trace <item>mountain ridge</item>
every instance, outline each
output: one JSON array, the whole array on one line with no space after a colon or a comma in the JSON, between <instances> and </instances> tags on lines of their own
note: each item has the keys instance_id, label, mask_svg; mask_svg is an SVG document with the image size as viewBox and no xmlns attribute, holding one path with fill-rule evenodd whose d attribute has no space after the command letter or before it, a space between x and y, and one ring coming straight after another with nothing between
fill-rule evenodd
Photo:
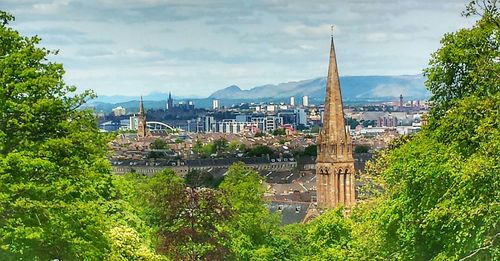
<instances>
[{"instance_id":1,"label":"mountain ridge","mask_svg":"<svg viewBox=\"0 0 500 261\"><path fill-rule=\"evenodd\" d=\"M340 77L341 87L344 99L356 99L390 97L397 97L401 94L404 96L416 98L427 98L429 94L424 85L425 78L421 75L400 75L396 76L346 76ZM259 86L244 90L237 86L233 85L214 92L207 98L218 99L251 99L274 98L283 98L293 96L308 96L314 98L320 98L324 97L326 86L326 77L319 77L311 79L275 84L270 84Z\"/></svg>"},{"instance_id":2,"label":"mountain ridge","mask_svg":"<svg viewBox=\"0 0 500 261\"><path fill-rule=\"evenodd\" d=\"M295 96L297 105L301 103L300 97L307 95L311 104L319 104L323 102L326 91L326 77L317 77L317 78L274 84L268 84L256 86L249 89L242 89L236 85L232 85L214 92L206 98L189 98L173 96L174 101L182 101L189 100L193 101L196 107L206 108L210 108L212 99L219 99L221 105L226 106L243 102L283 102L288 103L291 96ZM345 102L380 101L388 101L396 99L402 94L405 99L427 99L429 94L424 85L425 77L420 74L415 75L371 76L346 76L340 77L341 89L342 95ZM90 101L85 107L92 107L101 110L108 111L117 106L123 106L129 109L136 109L139 97L133 96L115 95L117 96L101 96L96 99ZM146 107L158 109L159 108L165 108L166 100L169 93L156 92L143 96Z\"/></svg>"}]
</instances>

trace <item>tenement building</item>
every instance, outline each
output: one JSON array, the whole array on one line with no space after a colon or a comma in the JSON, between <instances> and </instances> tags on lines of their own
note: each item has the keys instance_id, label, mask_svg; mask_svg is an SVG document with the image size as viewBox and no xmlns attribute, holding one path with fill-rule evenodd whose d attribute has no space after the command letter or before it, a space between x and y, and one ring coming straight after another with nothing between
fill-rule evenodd
<instances>
[{"instance_id":1,"label":"tenement building","mask_svg":"<svg viewBox=\"0 0 500 261\"><path fill-rule=\"evenodd\" d=\"M316 161L316 176L317 198L318 207L323 208L329 208L341 205L348 207L352 206L356 203L355 196L355 179L354 175L355 171L354 167L352 139L346 127L343 109L342 99L333 37L332 35L325 102L324 122L323 127L318 137L318 155Z\"/></svg>"}]
</instances>

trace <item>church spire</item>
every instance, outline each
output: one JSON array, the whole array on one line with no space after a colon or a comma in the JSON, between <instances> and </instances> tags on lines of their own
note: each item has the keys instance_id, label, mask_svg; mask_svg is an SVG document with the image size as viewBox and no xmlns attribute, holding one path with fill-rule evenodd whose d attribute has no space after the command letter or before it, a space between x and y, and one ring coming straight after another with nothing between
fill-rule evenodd
<instances>
[{"instance_id":1,"label":"church spire","mask_svg":"<svg viewBox=\"0 0 500 261\"><path fill-rule=\"evenodd\" d=\"M145 114L144 109L143 99L142 94L140 98L140 102L139 115L143 117L144 117L144 112Z\"/></svg>"},{"instance_id":2,"label":"church spire","mask_svg":"<svg viewBox=\"0 0 500 261\"><path fill-rule=\"evenodd\" d=\"M327 78L325 103L324 124L324 137L335 141L339 141L343 140L345 142L347 138L346 133L342 99L338 70L333 36L332 34L331 41L328 75Z\"/></svg>"},{"instance_id":3,"label":"church spire","mask_svg":"<svg viewBox=\"0 0 500 261\"><path fill-rule=\"evenodd\" d=\"M143 100L142 94L140 98L139 110L137 130L137 133L139 137L145 137L147 133L146 127L147 129L146 122L145 112Z\"/></svg>"},{"instance_id":4,"label":"church spire","mask_svg":"<svg viewBox=\"0 0 500 261\"><path fill-rule=\"evenodd\" d=\"M348 208L356 204L355 195L354 161L352 155L352 140L350 135L345 126L345 122L337 63L333 38L332 34L330 52L328 73L326 85L325 110L323 120L323 127L317 139L318 154L316 161L316 175L317 203L320 208L328 208L342 205Z\"/></svg>"},{"instance_id":5,"label":"church spire","mask_svg":"<svg viewBox=\"0 0 500 261\"><path fill-rule=\"evenodd\" d=\"M172 96L170 91L169 90L169 95L167 101L166 107L167 111L171 111L173 108L173 101Z\"/></svg>"}]
</instances>

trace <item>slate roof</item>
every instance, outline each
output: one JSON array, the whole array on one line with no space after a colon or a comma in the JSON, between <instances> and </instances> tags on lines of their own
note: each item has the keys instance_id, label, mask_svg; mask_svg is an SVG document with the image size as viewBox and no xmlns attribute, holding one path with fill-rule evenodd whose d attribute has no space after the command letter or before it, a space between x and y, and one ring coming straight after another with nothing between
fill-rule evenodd
<instances>
[{"instance_id":1,"label":"slate roof","mask_svg":"<svg viewBox=\"0 0 500 261\"><path fill-rule=\"evenodd\" d=\"M299 173L295 171L280 171L266 170L262 170L258 172L264 177L265 177L267 183L287 184L292 182L300 177Z\"/></svg>"},{"instance_id":2,"label":"slate roof","mask_svg":"<svg viewBox=\"0 0 500 261\"><path fill-rule=\"evenodd\" d=\"M317 163L316 162L316 157L312 156L301 156L303 157L298 157L297 162L298 165L313 164Z\"/></svg>"},{"instance_id":3,"label":"slate roof","mask_svg":"<svg viewBox=\"0 0 500 261\"><path fill-rule=\"evenodd\" d=\"M186 164L191 167L197 167L218 166L228 166L234 163L238 162L242 162L246 164L269 164L269 159L262 157L247 157L245 158L230 158L208 159L202 159L188 160L187 159Z\"/></svg>"},{"instance_id":4,"label":"slate roof","mask_svg":"<svg viewBox=\"0 0 500 261\"><path fill-rule=\"evenodd\" d=\"M145 166L156 167L170 167L177 166L178 162L173 160L167 161L158 161L154 162L138 160L112 160L110 161L113 166L140 166L147 167ZM181 162L182 166L183 162Z\"/></svg>"},{"instance_id":5,"label":"slate roof","mask_svg":"<svg viewBox=\"0 0 500 261\"><path fill-rule=\"evenodd\" d=\"M304 219L307 213L310 203L306 202L283 202L273 201L267 206L272 213L277 212L281 213L281 225L285 225L297 223L301 223Z\"/></svg>"}]
</instances>

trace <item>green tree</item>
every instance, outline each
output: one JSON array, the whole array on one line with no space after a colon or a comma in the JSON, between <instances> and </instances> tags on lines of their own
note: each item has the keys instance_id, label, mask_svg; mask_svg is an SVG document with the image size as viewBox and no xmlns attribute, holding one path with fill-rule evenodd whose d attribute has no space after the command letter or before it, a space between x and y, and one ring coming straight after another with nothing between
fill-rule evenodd
<instances>
[{"instance_id":1,"label":"green tree","mask_svg":"<svg viewBox=\"0 0 500 261\"><path fill-rule=\"evenodd\" d=\"M494 1L471 1L465 14L470 15L477 13L479 8L485 11L479 21L471 29L462 29L453 33L446 34L441 41L442 47L432 55L429 66L425 71L427 78L426 85L432 94L431 99L433 104L431 121L442 117L457 102L464 98L473 94L479 96L488 96L499 92L500 84L498 80L500 73L500 65L498 61L500 54L499 13ZM436 126L436 122L430 125Z\"/></svg>"},{"instance_id":2,"label":"green tree","mask_svg":"<svg viewBox=\"0 0 500 261\"><path fill-rule=\"evenodd\" d=\"M347 120L347 125L349 125L351 129L353 129L354 130L359 124L360 126L360 122L357 119L349 118Z\"/></svg>"},{"instance_id":3,"label":"green tree","mask_svg":"<svg viewBox=\"0 0 500 261\"><path fill-rule=\"evenodd\" d=\"M203 144L201 140L196 140L195 144L193 146L193 151L194 153L201 154L203 151Z\"/></svg>"},{"instance_id":4,"label":"green tree","mask_svg":"<svg viewBox=\"0 0 500 261\"><path fill-rule=\"evenodd\" d=\"M205 171L201 171L193 170L188 172L184 178L187 186L197 188L201 187L210 188L215 188L219 185L222 180L222 178L217 178L211 173Z\"/></svg>"},{"instance_id":5,"label":"green tree","mask_svg":"<svg viewBox=\"0 0 500 261\"><path fill-rule=\"evenodd\" d=\"M246 166L242 163L236 163L231 166L226 177L220 185L220 189L226 196L228 201L232 208L234 215L230 221L227 228L231 238L231 249L234 254L241 259L247 260L252 256L254 251L265 244L272 237L272 233L276 228L279 222L277 216L271 215L265 204L264 197L265 188L262 183L263 181L259 173Z\"/></svg>"},{"instance_id":6,"label":"green tree","mask_svg":"<svg viewBox=\"0 0 500 261\"><path fill-rule=\"evenodd\" d=\"M364 145L357 145L356 147L355 145L354 153L368 153L370 148L368 146Z\"/></svg>"},{"instance_id":7,"label":"green tree","mask_svg":"<svg viewBox=\"0 0 500 261\"><path fill-rule=\"evenodd\" d=\"M492 147L498 151L500 139L498 134L481 150L470 156L465 157L453 146L439 141L429 133L423 132L411 141L391 151L377 162L381 165L381 178L384 192L377 201L377 206L362 214L376 217L364 222L371 222L369 236L375 231L380 240L378 244L381 250L378 255L387 254L384 258L403 260L413 259L418 260L453 260L466 255L483 246L488 245L499 231L499 225L497 217L500 213L498 203L500 199L500 183L497 178L498 154L488 150ZM498 243L496 253L494 248L482 252L476 257L480 260L498 258Z\"/></svg>"},{"instance_id":8,"label":"green tree","mask_svg":"<svg viewBox=\"0 0 500 261\"><path fill-rule=\"evenodd\" d=\"M162 150L169 149L168 144L162 139L155 139L155 141L150 144L150 148L153 149L158 150Z\"/></svg>"},{"instance_id":9,"label":"green tree","mask_svg":"<svg viewBox=\"0 0 500 261\"><path fill-rule=\"evenodd\" d=\"M321 131L321 127L316 125L317 126L313 126L310 131L312 133L319 133Z\"/></svg>"},{"instance_id":10,"label":"green tree","mask_svg":"<svg viewBox=\"0 0 500 261\"><path fill-rule=\"evenodd\" d=\"M177 260L210 260L229 257L228 236L222 227L231 216L231 209L223 195L218 191L210 189L205 189L186 188L184 181L169 169L156 175L148 180L147 199L150 211L148 217L150 224L157 229L159 240L157 249L162 253Z\"/></svg>"},{"instance_id":11,"label":"green tree","mask_svg":"<svg viewBox=\"0 0 500 261\"><path fill-rule=\"evenodd\" d=\"M323 215L306 224L294 224L276 229L272 236L265 244L255 251L252 260L348 260L350 253L350 245L352 241L352 235L353 223L350 218L345 217L342 209L327 210Z\"/></svg>"},{"instance_id":12,"label":"green tree","mask_svg":"<svg viewBox=\"0 0 500 261\"><path fill-rule=\"evenodd\" d=\"M151 225L149 218L152 212L151 208L149 206L150 188L149 184L150 178L144 175L132 173L121 175L113 175L113 184L116 189L114 197L116 202L115 206L121 210L116 212L112 216L113 228L120 227L116 232L120 232L122 229L126 230L130 228L140 235L141 243L154 247L156 234L155 226Z\"/></svg>"},{"instance_id":13,"label":"green tree","mask_svg":"<svg viewBox=\"0 0 500 261\"><path fill-rule=\"evenodd\" d=\"M166 158L167 155L166 154L164 151L149 151L146 156L147 158L151 159L155 159Z\"/></svg>"},{"instance_id":14,"label":"green tree","mask_svg":"<svg viewBox=\"0 0 500 261\"><path fill-rule=\"evenodd\" d=\"M260 259L265 260L299 260L312 259L307 254L307 252L310 247L309 243L306 241L306 237L308 225L306 224L291 224L286 226L278 228L278 233L273 234L273 236L264 248L265 249L269 249L266 254ZM258 257L260 248L254 256Z\"/></svg>"},{"instance_id":15,"label":"green tree","mask_svg":"<svg viewBox=\"0 0 500 261\"><path fill-rule=\"evenodd\" d=\"M232 140L234 141L229 142L228 146L228 150L230 151L234 151L239 150L240 144L237 140Z\"/></svg>"},{"instance_id":16,"label":"green tree","mask_svg":"<svg viewBox=\"0 0 500 261\"><path fill-rule=\"evenodd\" d=\"M305 242L308 246L305 252L306 256L309 256L316 260L346 260L349 253L348 245L351 240L352 223L350 219L344 218L343 209L334 209L328 211L313 221L307 226Z\"/></svg>"},{"instance_id":17,"label":"green tree","mask_svg":"<svg viewBox=\"0 0 500 261\"><path fill-rule=\"evenodd\" d=\"M209 144L204 145L202 149L203 153L205 156L209 156L216 153L217 152L215 146L213 144L209 143Z\"/></svg>"},{"instance_id":18,"label":"green tree","mask_svg":"<svg viewBox=\"0 0 500 261\"><path fill-rule=\"evenodd\" d=\"M282 136L286 135L286 130L283 128L277 128L277 129L273 131L273 135L276 136Z\"/></svg>"},{"instance_id":19,"label":"green tree","mask_svg":"<svg viewBox=\"0 0 500 261\"><path fill-rule=\"evenodd\" d=\"M365 120L361 122L363 126L363 127L374 126L376 125L376 121L374 120Z\"/></svg>"},{"instance_id":20,"label":"green tree","mask_svg":"<svg viewBox=\"0 0 500 261\"><path fill-rule=\"evenodd\" d=\"M258 157L266 155L272 155L274 154L274 150L270 147L265 145L259 145L252 147L247 153L248 156L253 157Z\"/></svg>"},{"instance_id":21,"label":"green tree","mask_svg":"<svg viewBox=\"0 0 500 261\"><path fill-rule=\"evenodd\" d=\"M374 199L369 200L354 210L353 217L355 224L351 255L353 259L364 260L496 260L500 258L500 223L498 219L500 212L500 182L498 178L500 142L499 110L500 98L498 75L499 40L498 13L497 8L490 8L490 13L486 13L472 28L445 35L442 42L443 46L431 58L427 84L432 94L431 98L435 103L431 116L430 125L411 139L401 140L393 145L390 150L380 155L374 166L369 168L378 170L373 180L377 180L381 193ZM473 7L479 2L472 1Z\"/></svg>"},{"instance_id":22,"label":"green tree","mask_svg":"<svg viewBox=\"0 0 500 261\"><path fill-rule=\"evenodd\" d=\"M240 143L242 144L239 144L238 150L241 152L247 151L246 150L246 145L244 143Z\"/></svg>"},{"instance_id":23,"label":"green tree","mask_svg":"<svg viewBox=\"0 0 500 261\"><path fill-rule=\"evenodd\" d=\"M106 233L109 227L107 215L114 212L109 207L113 192L110 173L110 167L106 157L107 137L99 134L95 119L90 112L78 109L85 101L94 96L89 91L79 94L75 94L76 87L66 85L63 81L64 70L62 65L47 61L47 55L57 53L37 46L41 39L37 37L24 37L8 26L14 17L0 10L0 227L0 260L38 260L65 259L69 260L92 259L103 259L110 247Z\"/></svg>"},{"instance_id":24,"label":"green tree","mask_svg":"<svg viewBox=\"0 0 500 261\"><path fill-rule=\"evenodd\" d=\"M305 148L303 154L307 156L317 156L317 145L309 145L309 146Z\"/></svg>"},{"instance_id":25,"label":"green tree","mask_svg":"<svg viewBox=\"0 0 500 261\"><path fill-rule=\"evenodd\" d=\"M260 132L260 131L256 133L255 132L254 137L263 137L267 135L263 132Z\"/></svg>"},{"instance_id":26,"label":"green tree","mask_svg":"<svg viewBox=\"0 0 500 261\"><path fill-rule=\"evenodd\" d=\"M224 138L220 138L216 140L213 143L214 149L215 147L216 152L221 153L226 151L228 147L228 141Z\"/></svg>"},{"instance_id":27,"label":"green tree","mask_svg":"<svg viewBox=\"0 0 500 261\"><path fill-rule=\"evenodd\" d=\"M125 261L130 260L165 260L162 256L156 254L147 246L142 244L142 240L137 232L133 229L129 227L125 226L116 226L109 231L109 237L112 241L110 252L107 259L115 261L121 260Z\"/></svg>"}]
</instances>

